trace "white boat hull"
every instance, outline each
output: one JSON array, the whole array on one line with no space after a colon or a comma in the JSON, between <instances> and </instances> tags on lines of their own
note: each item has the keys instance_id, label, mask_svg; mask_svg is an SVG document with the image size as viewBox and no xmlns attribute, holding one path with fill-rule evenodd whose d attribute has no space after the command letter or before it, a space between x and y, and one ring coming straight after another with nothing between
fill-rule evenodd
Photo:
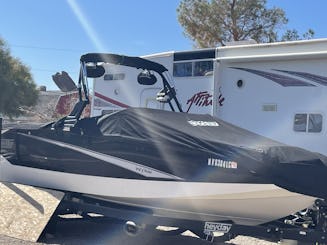
<instances>
[{"instance_id":1,"label":"white boat hull","mask_svg":"<svg viewBox=\"0 0 327 245\"><path fill-rule=\"evenodd\" d=\"M148 207L156 210L156 214L177 218L208 221L232 220L236 223L244 225L257 225L278 219L311 206L316 198L288 191L272 184L215 183L168 181L138 180L133 179L113 178L74 174L45 170L14 165L1 156L0 167L0 180L3 181L23 184L52 189L82 193L117 202L144 207Z\"/></svg>"}]
</instances>

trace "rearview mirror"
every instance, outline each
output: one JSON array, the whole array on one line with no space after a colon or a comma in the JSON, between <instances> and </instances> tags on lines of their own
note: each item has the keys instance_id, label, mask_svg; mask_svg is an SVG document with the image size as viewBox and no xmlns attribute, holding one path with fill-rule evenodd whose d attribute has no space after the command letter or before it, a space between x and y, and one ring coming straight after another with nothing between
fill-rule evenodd
<instances>
[{"instance_id":1,"label":"rearview mirror","mask_svg":"<svg viewBox=\"0 0 327 245\"><path fill-rule=\"evenodd\" d=\"M154 85L157 81L157 79L155 75L151 74L148 70L145 70L143 71L138 75L137 80L139 84L144 85Z\"/></svg>"},{"instance_id":2,"label":"rearview mirror","mask_svg":"<svg viewBox=\"0 0 327 245\"><path fill-rule=\"evenodd\" d=\"M93 78L97 78L103 76L105 74L105 70L103 66L100 66L97 65L93 66L86 66L87 77Z\"/></svg>"}]
</instances>

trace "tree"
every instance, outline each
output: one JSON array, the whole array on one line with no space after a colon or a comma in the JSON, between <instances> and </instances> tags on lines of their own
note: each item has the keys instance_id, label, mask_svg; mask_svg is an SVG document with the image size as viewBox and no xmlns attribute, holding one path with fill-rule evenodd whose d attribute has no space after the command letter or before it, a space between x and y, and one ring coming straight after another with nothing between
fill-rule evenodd
<instances>
[{"instance_id":1,"label":"tree","mask_svg":"<svg viewBox=\"0 0 327 245\"><path fill-rule=\"evenodd\" d=\"M293 29L291 30L287 30L283 35L281 38L281 41L291 41L303 39L312 39L314 36L314 31L311 29L310 29L302 35L302 38L300 35L297 30Z\"/></svg>"},{"instance_id":2,"label":"tree","mask_svg":"<svg viewBox=\"0 0 327 245\"><path fill-rule=\"evenodd\" d=\"M4 41L0 37L0 114L2 114L10 117L17 116L24 114L22 108L26 106L32 106L36 103L38 96L38 92L36 88L36 85L33 80L28 67L23 64L19 59L11 56L10 51Z\"/></svg>"},{"instance_id":3,"label":"tree","mask_svg":"<svg viewBox=\"0 0 327 245\"><path fill-rule=\"evenodd\" d=\"M227 42L253 39L258 42L274 42L278 40L278 31L288 22L283 9L275 7L268 9L266 6L266 0L182 0L177 10L178 14L178 20L184 29L184 34L195 42L195 46L202 48L207 47L213 47L223 45ZM292 36L291 36L285 35L285 39Z\"/></svg>"}]
</instances>

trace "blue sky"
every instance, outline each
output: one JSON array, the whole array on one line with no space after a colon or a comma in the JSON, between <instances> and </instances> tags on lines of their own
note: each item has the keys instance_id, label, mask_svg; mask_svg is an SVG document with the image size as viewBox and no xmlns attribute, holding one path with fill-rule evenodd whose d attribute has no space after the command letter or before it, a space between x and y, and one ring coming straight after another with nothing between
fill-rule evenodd
<instances>
[{"instance_id":1,"label":"blue sky","mask_svg":"<svg viewBox=\"0 0 327 245\"><path fill-rule=\"evenodd\" d=\"M87 52L106 52L130 55L142 55L173 50L187 50L192 49L192 42L183 35L183 30L178 23L176 9L179 4L180 0L163 0L159 1L149 0L128 0L124 1L108 0L33 0L26 1L17 0L1 1L0 18L0 36L7 42L13 56L17 57L25 64L30 67L35 81L39 85L45 85L50 89L57 89L50 76L58 71L66 70L76 80L78 73L80 55ZM268 7L277 6L284 9L289 20L288 28L295 28L302 33L311 27L315 32L315 38L327 38L327 29L325 25L327 21L327 0L300 1L290 0L268 0Z\"/></svg>"}]
</instances>

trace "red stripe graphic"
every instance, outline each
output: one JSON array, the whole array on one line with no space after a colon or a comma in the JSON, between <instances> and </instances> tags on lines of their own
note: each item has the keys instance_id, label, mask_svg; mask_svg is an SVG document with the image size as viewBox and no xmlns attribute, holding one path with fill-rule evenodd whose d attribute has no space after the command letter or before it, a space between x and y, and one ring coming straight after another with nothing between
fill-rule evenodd
<instances>
[{"instance_id":1,"label":"red stripe graphic","mask_svg":"<svg viewBox=\"0 0 327 245\"><path fill-rule=\"evenodd\" d=\"M104 100L118 106L125 108L128 108L131 107L125 104L115 100L111 98L105 96L96 92L95 92L94 96L95 94L95 96Z\"/></svg>"}]
</instances>

